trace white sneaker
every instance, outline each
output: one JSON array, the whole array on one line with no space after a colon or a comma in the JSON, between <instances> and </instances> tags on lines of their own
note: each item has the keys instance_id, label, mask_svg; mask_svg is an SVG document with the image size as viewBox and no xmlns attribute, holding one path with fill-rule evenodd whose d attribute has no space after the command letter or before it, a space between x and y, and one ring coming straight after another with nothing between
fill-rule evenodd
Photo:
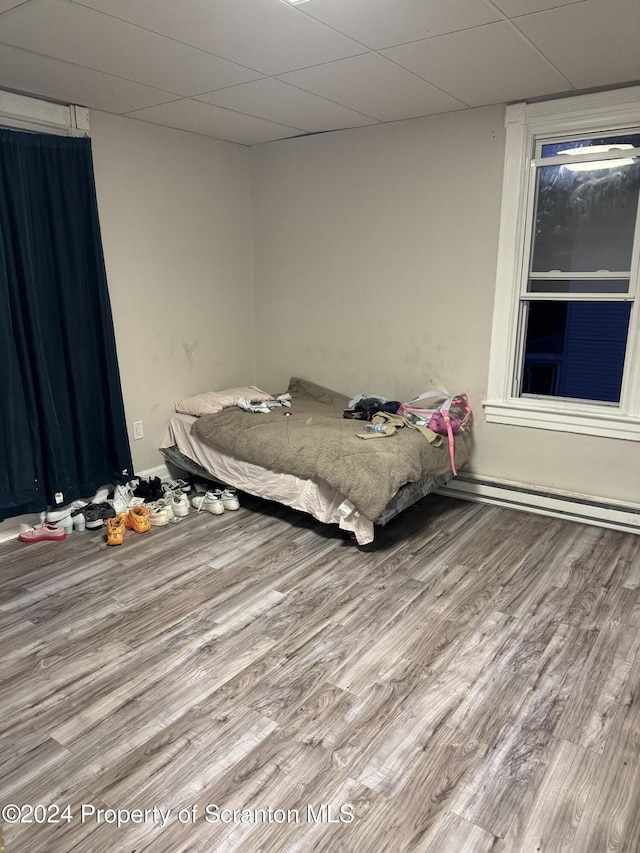
<instances>
[{"instance_id":1,"label":"white sneaker","mask_svg":"<svg viewBox=\"0 0 640 853\"><path fill-rule=\"evenodd\" d=\"M117 514L127 512L130 507L134 505L138 505L143 503L143 498L134 497L133 492L133 488L130 483L116 485L114 489L114 497L110 502Z\"/></svg>"},{"instance_id":2,"label":"white sneaker","mask_svg":"<svg viewBox=\"0 0 640 853\"><path fill-rule=\"evenodd\" d=\"M46 523L55 523L66 517L70 516L73 511L77 509L81 509L88 505L90 501L80 500L75 500L70 504L56 510L51 510L46 513Z\"/></svg>"},{"instance_id":3,"label":"white sneaker","mask_svg":"<svg viewBox=\"0 0 640 853\"><path fill-rule=\"evenodd\" d=\"M222 491L222 502L225 510L233 511L238 510L240 506L236 490L232 488L227 488Z\"/></svg>"},{"instance_id":4,"label":"white sneaker","mask_svg":"<svg viewBox=\"0 0 640 853\"><path fill-rule=\"evenodd\" d=\"M191 503L193 507L200 511L207 511L212 514L218 515L223 513L225 508L223 503L221 490L217 489L210 489L203 495L198 495L193 498Z\"/></svg>"},{"instance_id":5,"label":"white sneaker","mask_svg":"<svg viewBox=\"0 0 640 853\"><path fill-rule=\"evenodd\" d=\"M173 511L171 507L164 498L146 505L149 513L150 523L153 526L165 526L169 524L173 518Z\"/></svg>"},{"instance_id":6,"label":"white sneaker","mask_svg":"<svg viewBox=\"0 0 640 853\"><path fill-rule=\"evenodd\" d=\"M187 494L191 489L190 485L181 478L173 480L168 481L166 485L173 491L181 491Z\"/></svg>"},{"instance_id":7,"label":"white sneaker","mask_svg":"<svg viewBox=\"0 0 640 853\"><path fill-rule=\"evenodd\" d=\"M175 491L171 494L170 503L174 516L179 517L187 516L189 512L189 504L188 499L184 493L180 491Z\"/></svg>"}]
</instances>

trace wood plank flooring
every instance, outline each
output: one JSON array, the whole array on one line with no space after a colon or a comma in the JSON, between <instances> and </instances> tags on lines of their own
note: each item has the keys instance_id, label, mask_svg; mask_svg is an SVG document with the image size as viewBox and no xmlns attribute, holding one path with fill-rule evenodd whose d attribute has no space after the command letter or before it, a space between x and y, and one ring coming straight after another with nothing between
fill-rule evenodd
<instances>
[{"instance_id":1,"label":"wood plank flooring","mask_svg":"<svg viewBox=\"0 0 640 853\"><path fill-rule=\"evenodd\" d=\"M3 822L7 853L185 853L317 851L353 853L556 853L640 853L640 537L502 509L429 496L381 531L376 551L362 551L337 531L286 508L247 498L239 511L218 516L192 514L180 523L139 536L129 531L122 546L100 550L102 531L74 533L61 543L0 544L0 804L70 806L66 813L23 811L24 823Z\"/></svg>"}]
</instances>

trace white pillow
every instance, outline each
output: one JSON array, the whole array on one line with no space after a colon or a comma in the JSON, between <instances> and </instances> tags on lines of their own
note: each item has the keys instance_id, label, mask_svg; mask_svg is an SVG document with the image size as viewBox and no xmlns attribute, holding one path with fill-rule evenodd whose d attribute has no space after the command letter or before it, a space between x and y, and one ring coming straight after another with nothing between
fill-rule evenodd
<instances>
[{"instance_id":1,"label":"white pillow","mask_svg":"<svg viewBox=\"0 0 640 853\"><path fill-rule=\"evenodd\" d=\"M212 391L175 401L175 408L176 412L198 417L202 415L218 413L225 408L236 406L241 398L247 398L251 400L261 401L272 399L272 395L254 386L246 386L219 391Z\"/></svg>"}]
</instances>

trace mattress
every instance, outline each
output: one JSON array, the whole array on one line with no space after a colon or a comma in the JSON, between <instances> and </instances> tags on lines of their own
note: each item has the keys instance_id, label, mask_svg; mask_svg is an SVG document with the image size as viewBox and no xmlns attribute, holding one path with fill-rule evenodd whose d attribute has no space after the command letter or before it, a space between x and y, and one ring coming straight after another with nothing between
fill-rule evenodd
<instances>
[{"instance_id":1,"label":"mattress","mask_svg":"<svg viewBox=\"0 0 640 853\"><path fill-rule=\"evenodd\" d=\"M374 522L359 513L338 493L323 481L304 480L293 475L271 471L255 464L242 461L210 441L204 442L191 434L191 426L196 421L195 417L176 413L169 422L159 446L160 452L176 447L181 454L194 462L215 480L255 496L276 501L297 510L308 513L322 523L335 523L342 529L354 534L358 543L362 545L370 543L374 540Z\"/></svg>"}]
</instances>

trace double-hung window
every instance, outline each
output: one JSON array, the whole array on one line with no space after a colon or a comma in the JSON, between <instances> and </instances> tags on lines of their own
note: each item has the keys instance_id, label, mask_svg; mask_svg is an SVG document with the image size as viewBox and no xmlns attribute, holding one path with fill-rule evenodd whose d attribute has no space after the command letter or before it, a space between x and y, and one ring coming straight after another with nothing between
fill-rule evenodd
<instances>
[{"instance_id":1,"label":"double-hung window","mask_svg":"<svg viewBox=\"0 0 640 853\"><path fill-rule=\"evenodd\" d=\"M534 104L518 104L506 108L506 159L488 399L485 403L487 421L640 440L640 212L640 88L635 88Z\"/></svg>"}]
</instances>

